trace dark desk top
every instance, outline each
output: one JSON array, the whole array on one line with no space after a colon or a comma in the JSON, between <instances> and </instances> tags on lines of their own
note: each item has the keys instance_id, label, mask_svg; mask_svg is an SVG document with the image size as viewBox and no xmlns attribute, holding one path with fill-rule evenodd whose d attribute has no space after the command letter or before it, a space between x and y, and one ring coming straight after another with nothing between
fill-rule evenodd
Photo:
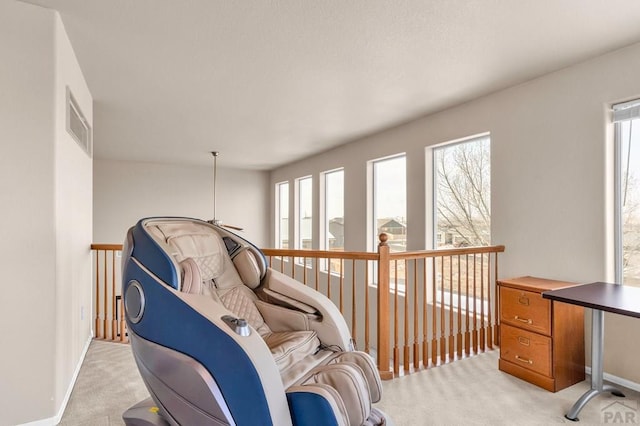
<instances>
[{"instance_id":1,"label":"dark desk top","mask_svg":"<svg viewBox=\"0 0 640 426\"><path fill-rule=\"evenodd\" d=\"M618 314L640 318L640 288L609 283L597 282L588 284L578 285L561 289L543 292L542 297L548 299Z\"/></svg>"}]
</instances>

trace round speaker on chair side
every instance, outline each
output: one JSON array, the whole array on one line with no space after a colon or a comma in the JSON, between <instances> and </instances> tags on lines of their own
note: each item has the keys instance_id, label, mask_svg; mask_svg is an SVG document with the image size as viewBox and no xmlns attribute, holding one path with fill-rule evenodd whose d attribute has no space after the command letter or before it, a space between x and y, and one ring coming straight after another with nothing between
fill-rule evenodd
<instances>
[{"instance_id":1,"label":"round speaker on chair side","mask_svg":"<svg viewBox=\"0 0 640 426\"><path fill-rule=\"evenodd\" d=\"M136 280L130 281L125 294L125 309L127 316L132 323L138 323L141 319L143 315L145 306L145 300L143 288Z\"/></svg>"}]
</instances>

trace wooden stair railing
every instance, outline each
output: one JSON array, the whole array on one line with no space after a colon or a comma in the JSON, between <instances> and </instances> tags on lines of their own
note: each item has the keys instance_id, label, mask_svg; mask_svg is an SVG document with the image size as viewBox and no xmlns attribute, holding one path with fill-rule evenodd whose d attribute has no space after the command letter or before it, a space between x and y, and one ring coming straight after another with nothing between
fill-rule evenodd
<instances>
[{"instance_id":1,"label":"wooden stair railing","mask_svg":"<svg viewBox=\"0 0 640 426\"><path fill-rule=\"evenodd\" d=\"M390 252L386 234L381 234L377 252L356 252L282 249L262 249L271 267L294 278L324 294L334 302L346 319L357 347L375 356L382 379L389 379L414 371L448 362L490 349L499 344L498 294L496 284L498 273L498 254L505 251L504 246L490 246L403 252ZM112 244L94 244L90 247L95 253L95 337L127 343L126 326L124 321L119 268L122 245Z\"/></svg>"},{"instance_id":2,"label":"wooden stair railing","mask_svg":"<svg viewBox=\"0 0 640 426\"><path fill-rule=\"evenodd\" d=\"M124 317L124 308L121 293L121 282L120 259L122 248L122 244L91 244L91 250L95 252L94 258L95 272L94 292L95 310L95 327L94 334L96 338L101 339L122 342L128 342Z\"/></svg>"},{"instance_id":3,"label":"wooden stair railing","mask_svg":"<svg viewBox=\"0 0 640 426\"><path fill-rule=\"evenodd\" d=\"M311 250L263 249L272 267L316 289L334 301L350 325L352 334L359 348L374 355L382 378L387 379L419 369L437 365L487 350L498 344L499 332L496 283L498 274L498 253L504 252L504 246L491 246L445 249L409 252L390 252L386 234L381 234L377 253L345 252ZM351 298L350 303L344 303L344 296Z\"/></svg>"},{"instance_id":4,"label":"wooden stair railing","mask_svg":"<svg viewBox=\"0 0 640 426\"><path fill-rule=\"evenodd\" d=\"M389 255L392 269L389 288L393 299L393 374L400 375L400 364L404 373L448 362L490 349L499 344L499 328L497 280L498 274L498 253L504 252L504 245L393 253Z\"/></svg>"}]
</instances>

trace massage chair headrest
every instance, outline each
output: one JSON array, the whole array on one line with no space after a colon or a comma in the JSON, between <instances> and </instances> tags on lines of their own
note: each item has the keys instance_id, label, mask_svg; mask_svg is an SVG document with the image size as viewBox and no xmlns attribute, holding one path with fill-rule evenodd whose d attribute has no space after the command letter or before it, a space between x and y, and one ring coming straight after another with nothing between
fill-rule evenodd
<instances>
[{"instance_id":1,"label":"massage chair headrest","mask_svg":"<svg viewBox=\"0 0 640 426\"><path fill-rule=\"evenodd\" d=\"M253 246L243 243L241 238L205 223L191 222L149 222L147 229L152 235L162 241L164 247L182 269L182 274L186 272L192 276L196 271L200 276L201 280L205 282L213 280L217 288L222 289L238 285L238 276L244 284L253 289L259 286L265 271L263 263L259 262ZM201 288L190 286L189 292L201 291ZM186 259L191 259L195 264L183 263Z\"/></svg>"}]
</instances>

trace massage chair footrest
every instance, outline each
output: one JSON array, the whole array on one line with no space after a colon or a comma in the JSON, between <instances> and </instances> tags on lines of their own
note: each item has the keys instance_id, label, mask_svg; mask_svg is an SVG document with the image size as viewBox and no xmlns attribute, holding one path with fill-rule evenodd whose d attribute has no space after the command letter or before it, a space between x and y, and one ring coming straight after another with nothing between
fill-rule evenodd
<instances>
[{"instance_id":1,"label":"massage chair footrest","mask_svg":"<svg viewBox=\"0 0 640 426\"><path fill-rule=\"evenodd\" d=\"M289 402L295 402L292 407L292 416L309 416L310 411L329 412L329 407L335 414L337 424L355 425L372 424L384 424L384 419L379 419L378 411L372 409L371 402L379 400L381 393L381 384L376 373L375 366L367 353L355 352L339 352L330 356L320 365L314 368L293 386L287 390ZM313 409L309 407L315 405Z\"/></svg>"}]
</instances>

